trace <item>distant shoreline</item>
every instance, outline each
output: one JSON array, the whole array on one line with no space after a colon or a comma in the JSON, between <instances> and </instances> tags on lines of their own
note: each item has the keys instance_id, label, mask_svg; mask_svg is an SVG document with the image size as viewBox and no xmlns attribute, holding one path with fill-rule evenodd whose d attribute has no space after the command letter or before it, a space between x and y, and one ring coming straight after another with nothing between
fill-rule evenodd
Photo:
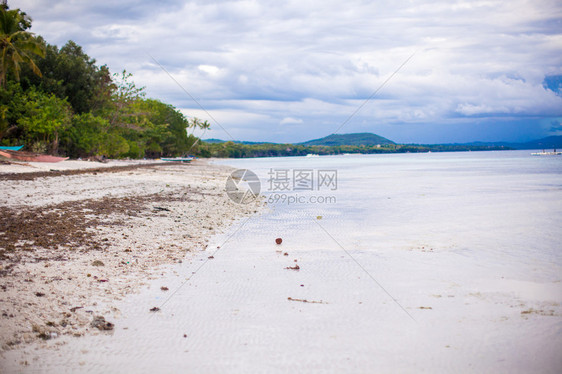
<instances>
[{"instance_id":1,"label":"distant shoreline","mask_svg":"<svg viewBox=\"0 0 562 374\"><path fill-rule=\"evenodd\" d=\"M403 153L451 152L480 151L513 150L515 149L503 146L435 145L412 145L390 144L364 145L341 145L333 146L317 145L283 144L264 143L256 144L248 144L231 142L215 143L203 143L199 145L199 157L236 158L273 157L300 156L306 156L307 154L330 155L353 154L380 154Z\"/></svg>"}]
</instances>

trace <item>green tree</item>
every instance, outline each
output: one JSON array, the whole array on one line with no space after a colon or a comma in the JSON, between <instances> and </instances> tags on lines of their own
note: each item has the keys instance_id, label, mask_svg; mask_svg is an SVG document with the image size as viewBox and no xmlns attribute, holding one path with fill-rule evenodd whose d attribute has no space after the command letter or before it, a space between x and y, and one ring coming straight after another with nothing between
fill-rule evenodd
<instances>
[{"instance_id":1,"label":"green tree","mask_svg":"<svg viewBox=\"0 0 562 374\"><path fill-rule=\"evenodd\" d=\"M16 80L19 80L22 65L28 64L35 74L40 76L41 72L32 57L33 55L44 56L44 50L42 44L37 41L30 32L26 31L31 25L31 20L26 13L20 11L19 9L11 10L5 4L0 7L0 88L5 87L7 76L9 72L13 73Z\"/></svg>"},{"instance_id":2,"label":"green tree","mask_svg":"<svg viewBox=\"0 0 562 374\"><path fill-rule=\"evenodd\" d=\"M60 151L71 157L85 157L97 155L112 157L150 157L177 156L198 151L199 139L192 133L198 128L206 130L210 127L209 123L195 118L188 120L183 113L171 105L145 97L144 88L136 86L130 73L111 74L106 66L97 66L95 60L89 57L80 46L70 40L61 48L49 44L40 36L35 36L27 31L31 26L31 19L19 9L12 11L0 3L0 136L1 143L8 145L25 143L27 150L56 153ZM251 152L246 147L221 151L244 157ZM201 150L210 153L207 148Z\"/></svg>"},{"instance_id":3,"label":"green tree","mask_svg":"<svg viewBox=\"0 0 562 374\"><path fill-rule=\"evenodd\" d=\"M17 120L24 110L25 99L24 97L22 88L19 83L15 82L9 81L4 88L0 88L0 140L3 140L2 143L7 145L12 143L9 139L18 138L18 131ZM7 141L3 139L8 138Z\"/></svg>"},{"instance_id":4,"label":"green tree","mask_svg":"<svg viewBox=\"0 0 562 374\"><path fill-rule=\"evenodd\" d=\"M36 64L42 73L42 77L38 77L28 68L22 69L21 79L24 89L33 86L44 92L51 93L62 99L66 99L71 105L75 113L80 114L92 111L98 114L110 104L111 92L114 88L109 71L106 66L98 67L95 63L95 59L90 58L79 45L70 40L61 48L47 43L39 36L37 40L42 44L45 51L44 57L36 60Z\"/></svg>"},{"instance_id":5,"label":"green tree","mask_svg":"<svg viewBox=\"0 0 562 374\"><path fill-rule=\"evenodd\" d=\"M171 105L163 103L157 100L149 99L144 100L145 105L149 106L149 118L158 134L161 147L161 153L147 156L178 156L190 152L197 138L191 134L187 134L189 128L203 123L199 120L195 121L188 121L184 114Z\"/></svg>"},{"instance_id":6,"label":"green tree","mask_svg":"<svg viewBox=\"0 0 562 374\"><path fill-rule=\"evenodd\" d=\"M207 120L203 121L197 117L193 117L189 122L187 128L191 128L191 132L188 137L188 146L189 150L192 154L199 153L198 149L200 145L200 138L198 138L193 135L194 131L198 128L204 130L203 134L210 128L210 124Z\"/></svg>"},{"instance_id":7,"label":"green tree","mask_svg":"<svg viewBox=\"0 0 562 374\"><path fill-rule=\"evenodd\" d=\"M59 98L52 94L47 94L33 90L28 90L25 94L25 102L23 112L21 116L17 121L18 125L24 129L27 140L34 143L33 150L42 152L46 151L55 154L58 152L59 139L59 134L71 124L72 113L71 108L67 101Z\"/></svg>"},{"instance_id":8,"label":"green tree","mask_svg":"<svg viewBox=\"0 0 562 374\"><path fill-rule=\"evenodd\" d=\"M68 41L60 50L57 61L57 65L54 69L56 73L56 78L62 81L62 85L64 89L64 94L76 113L86 113L92 109L92 104L96 99L95 95L99 92L100 74L100 70L95 64L95 59L91 59L83 50L81 46L72 41Z\"/></svg>"},{"instance_id":9,"label":"green tree","mask_svg":"<svg viewBox=\"0 0 562 374\"><path fill-rule=\"evenodd\" d=\"M126 139L120 135L114 132L105 133L104 136L101 149L99 154L106 155L111 158L120 158L125 156L130 150L130 146Z\"/></svg>"},{"instance_id":10,"label":"green tree","mask_svg":"<svg viewBox=\"0 0 562 374\"><path fill-rule=\"evenodd\" d=\"M67 156L76 158L81 157L98 156L103 155L102 151L104 147L103 143L106 138L109 125L108 121L102 117L96 116L91 113L85 113L74 115L72 119L72 125L64 133L61 137L61 148L63 148Z\"/></svg>"},{"instance_id":11,"label":"green tree","mask_svg":"<svg viewBox=\"0 0 562 374\"><path fill-rule=\"evenodd\" d=\"M124 70L119 74L113 74L113 87L111 91L111 103L106 109L105 115L112 127L120 127L124 129L139 129L142 121L147 119L143 117L144 109L141 102L145 98L144 87L137 87L132 79L132 74Z\"/></svg>"}]
</instances>

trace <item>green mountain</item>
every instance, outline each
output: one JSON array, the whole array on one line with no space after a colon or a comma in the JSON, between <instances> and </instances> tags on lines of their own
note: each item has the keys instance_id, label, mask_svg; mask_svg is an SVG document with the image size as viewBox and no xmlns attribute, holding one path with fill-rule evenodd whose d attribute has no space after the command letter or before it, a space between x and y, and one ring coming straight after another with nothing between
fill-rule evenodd
<instances>
[{"instance_id":1,"label":"green mountain","mask_svg":"<svg viewBox=\"0 0 562 374\"><path fill-rule=\"evenodd\" d=\"M562 136L551 136L544 138L524 143L513 144L512 147L519 149L562 149Z\"/></svg>"},{"instance_id":2,"label":"green mountain","mask_svg":"<svg viewBox=\"0 0 562 374\"><path fill-rule=\"evenodd\" d=\"M351 134L333 134L325 137L300 143L295 143L295 145L312 146L360 146L393 145L397 144L390 140L378 135L370 133L353 133ZM433 147L438 146L457 147L461 147L459 150L469 147L479 147L486 148L490 147L510 149L562 149L562 136L551 136L544 138L522 143L500 142L476 142L457 144L459 143L435 144L426 145L418 144L409 144L416 146ZM262 142L234 141L234 143L247 145L268 144L277 144L279 143ZM227 141L217 139L205 139L204 142L209 143L223 143Z\"/></svg>"},{"instance_id":3,"label":"green mountain","mask_svg":"<svg viewBox=\"0 0 562 374\"><path fill-rule=\"evenodd\" d=\"M318 139L312 140L297 144L304 145L334 146L349 145L364 145L366 146L396 144L394 142L381 136L370 133L354 133L350 134L334 134Z\"/></svg>"},{"instance_id":4,"label":"green mountain","mask_svg":"<svg viewBox=\"0 0 562 374\"><path fill-rule=\"evenodd\" d=\"M231 140L232 143L249 145L266 144L277 144L279 143L265 142L257 142L247 141ZM229 141L227 140L223 140L214 138L211 138L207 139L203 139L201 140L207 143L225 143Z\"/></svg>"},{"instance_id":5,"label":"green mountain","mask_svg":"<svg viewBox=\"0 0 562 374\"><path fill-rule=\"evenodd\" d=\"M478 146L501 146L508 147L514 149L518 149L522 150L529 149L562 149L562 136L558 135L559 136L550 136L543 138L527 142L522 143L502 142L477 142L465 143L461 145Z\"/></svg>"}]
</instances>

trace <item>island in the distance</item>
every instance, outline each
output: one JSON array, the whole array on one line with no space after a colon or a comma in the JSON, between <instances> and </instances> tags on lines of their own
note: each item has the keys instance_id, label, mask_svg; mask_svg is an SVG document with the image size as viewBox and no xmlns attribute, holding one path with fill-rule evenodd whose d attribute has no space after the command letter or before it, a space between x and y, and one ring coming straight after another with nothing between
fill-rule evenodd
<instances>
[{"instance_id":1,"label":"island in the distance","mask_svg":"<svg viewBox=\"0 0 562 374\"><path fill-rule=\"evenodd\" d=\"M235 158L258 157L291 156L304 156L308 154L329 155L336 155L349 153L372 154L376 153L441 152L474 151L527 149L549 149L562 148L562 136L553 136L525 143L491 142L478 142L458 144L398 144L382 136L371 133L352 133L350 134L332 134L325 137L295 144L283 143L237 141L226 141L218 139L205 139L198 147L197 152L200 157L222 157Z\"/></svg>"}]
</instances>

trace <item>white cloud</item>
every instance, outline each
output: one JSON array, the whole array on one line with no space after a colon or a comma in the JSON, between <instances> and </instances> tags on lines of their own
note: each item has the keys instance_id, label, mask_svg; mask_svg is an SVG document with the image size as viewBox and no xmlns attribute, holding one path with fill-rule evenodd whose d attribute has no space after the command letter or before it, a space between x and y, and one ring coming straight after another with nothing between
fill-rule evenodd
<instances>
[{"instance_id":1,"label":"white cloud","mask_svg":"<svg viewBox=\"0 0 562 374\"><path fill-rule=\"evenodd\" d=\"M281 125L302 124L304 122L302 121L304 120L291 117L284 117L280 122Z\"/></svg>"},{"instance_id":2,"label":"white cloud","mask_svg":"<svg viewBox=\"0 0 562 374\"><path fill-rule=\"evenodd\" d=\"M219 74L220 70L218 67L210 65L199 65L198 68L200 70L208 74L208 75L215 76Z\"/></svg>"}]
</instances>

